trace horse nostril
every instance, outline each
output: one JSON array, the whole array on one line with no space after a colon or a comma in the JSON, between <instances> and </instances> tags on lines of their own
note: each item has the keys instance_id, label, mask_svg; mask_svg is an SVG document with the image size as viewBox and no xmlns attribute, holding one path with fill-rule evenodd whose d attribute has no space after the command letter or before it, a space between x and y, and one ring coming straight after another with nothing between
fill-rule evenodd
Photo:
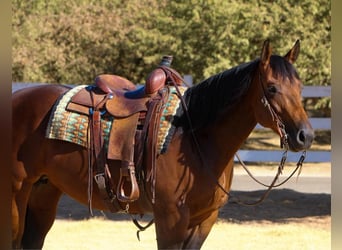
<instances>
[{"instance_id":1,"label":"horse nostril","mask_svg":"<svg viewBox=\"0 0 342 250\"><path fill-rule=\"evenodd\" d=\"M302 144L306 143L305 142L306 137L305 134L304 130L300 130L297 135L297 141Z\"/></svg>"},{"instance_id":2,"label":"horse nostril","mask_svg":"<svg viewBox=\"0 0 342 250\"><path fill-rule=\"evenodd\" d=\"M313 140L314 136L314 134L312 130L302 129L298 132L297 137L297 142L301 145L302 145L306 147L310 147L311 144Z\"/></svg>"}]
</instances>

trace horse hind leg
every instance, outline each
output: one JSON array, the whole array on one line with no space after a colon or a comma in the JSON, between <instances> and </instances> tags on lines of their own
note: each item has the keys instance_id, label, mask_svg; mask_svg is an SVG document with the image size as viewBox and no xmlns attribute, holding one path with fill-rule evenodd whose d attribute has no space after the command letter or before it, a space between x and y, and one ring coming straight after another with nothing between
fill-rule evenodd
<instances>
[{"instance_id":1,"label":"horse hind leg","mask_svg":"<svg viewBox=\"0 0 342 250\"><path fill-rule=\"evenodd\" d=\"M12 201L12 248L16 249L21 247L20 231L20 223L19 210L18 205L16 201L15 196L13 196Z\"/></svg>"},{"instance_id":2,"label":"horse hind leg","mask_svg":"<svg viewBox=\"0 0 342 250\"><path fill-rule=\"evenodd\" d=\"M21 180L17 180L12 182L13 186L12 187L12 193L13 191L12 198L12 248L15 249L22 248L22 237L24 229L26 210L29 195L31 188L31 184L25 181Z\"/></svg>"},{"instance_id":3,"label":"horse hind leg","mask_svg":"<svg viewBox=\"0 0 342 250\"><path fill-rule=\"evenodd\" d=\"M31 192L27 207L26 217L25 224L25 228L22 240L22 245L24 249L40 249L42 248L47 234L54 222L56 214L58 202L62 194L62 192L44 177L34 184Z\"/></svg>"}]
</instances>

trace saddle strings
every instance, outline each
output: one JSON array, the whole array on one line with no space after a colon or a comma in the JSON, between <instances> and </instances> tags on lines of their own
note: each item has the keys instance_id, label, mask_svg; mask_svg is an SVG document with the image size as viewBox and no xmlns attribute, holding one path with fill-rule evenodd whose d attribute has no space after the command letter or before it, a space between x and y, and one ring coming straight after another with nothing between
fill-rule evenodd
<instances>
[{"instance_id":1,"label":"saddle strings","mask_svg":"<svg viewBox=\"0 0 342 250\"><path fill-rule=\"evenodd\" d=\"M88 195L88 207L89 213L92 217L93 215L92 204L93 184L93 164L92 164L94 159L93 155L94 151L94 147L93 144L94 138L92 126L92 119L89 119L88 122L87 140L88 148ZM93 96L90 91L90 94L93 107L94 105L94 101Z\"/></svg>"},{"instance_id":2,"label":"saddle strings","mask_svg":"<svg viewBox=\"0 0 342 250\"><path fill-rule=\"evenodd\" d=\"M88 191L87 189L88 195L88 209L91 216L93 216L92 204L93 190L93 175L94 169L93 164L96 164L97 168L97 172L99 168L97 160L97 154L95 144L95 140L98 140L98 138L95 138L94 129L93 117L92 116L94 111L98 111L98 107L100 107L106 100L110 98L110 95L106 95L99 103L95 105L95 102L94 97L92 91L91 91L93 87L92 86L88 86L92 104L92 108L89 109L90 118L89 119L87 135L88 153ZM102 138L100 138L100 144L102 144ZM101 127L101 120L100 122L100 129Z\"/></svg>"},{"instance_id":3,"label":"saddle strings","mask_svg":"<svg viewBox=\"0 0 342 250\"><path fill-rule=\"evenodd\" d=\"M185 83L186 86L190 86L189 84L185 82L185 81L180 75L176 74L170 70L169 71L168 67L162 66L163 69L166 70L167 75L169 76L177 92L177 95L181 102L183 108L185 112L184 112L186 116L189 126L191 133L191 135L195 144L196 148L199 153L202 163L204 163L203 157L200 148L200 146L194 132L191 119L189 114L187 105L179 89L175 78L174 77L174 76L184 83Z\"/></svg>"},{"instance_id":4,"label":"saddle strings","mask_svg":"<svg viewBox=\"0 0 342 250\"><path fill-rule=\"evenodd\" d=\"M93 144L94 136L90 127L91 125L92 127L92 122L90 118L89 120L88 129L87 133L88 151L88 210L90 215L93 216L92 204L93 188L93 164L92 164L94 160L94 149Z\"/></svg>"}]
</instances>

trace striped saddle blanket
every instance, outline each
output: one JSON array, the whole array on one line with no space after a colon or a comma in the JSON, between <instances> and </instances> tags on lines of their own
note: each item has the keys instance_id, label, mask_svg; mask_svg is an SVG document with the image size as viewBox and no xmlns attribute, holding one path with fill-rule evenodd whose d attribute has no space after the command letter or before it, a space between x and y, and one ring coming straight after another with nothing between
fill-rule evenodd
<instances>
[{"instance_id":1,"label":"striped saddle blanket","mask_svg":"<svg viewBox=\"0 0 342 250\"><path fill-rule=\"evenodd\" d=\"M75 112L68 111L66 108L72 97L81 90L87 87L87 85L81 85L71 89L58 100L54 106L49 120L49 124L46 133L46 138L61 140L77 144L81 146L89 148L90 146L88 142L89 132L89 119L87 115ZM176 114L181 111L181 103L174 86L168 86L169 90L169 95L162 113L160 121L157 142L157 153L161 154L165 153L172 138L175 128L172 124ZM109 140L112 127L116 118L105 112L101 117L102 131L104 142L104 146L107 150L109 146ZM184 94L187 88L185 87L178 87L182 95Z\"/></svg>"}]
</instances>

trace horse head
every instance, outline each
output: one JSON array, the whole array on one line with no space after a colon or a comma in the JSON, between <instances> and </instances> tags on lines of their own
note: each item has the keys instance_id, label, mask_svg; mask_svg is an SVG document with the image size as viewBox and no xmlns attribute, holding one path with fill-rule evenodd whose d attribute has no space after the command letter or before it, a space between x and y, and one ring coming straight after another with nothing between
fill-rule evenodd
<instances>
[{"instance_id":1,"label":"horse head","mask_svg":"<svg viewBox=\"0 0 342 250\"><path fill-rule=\"evenodd\" d=\"M284 56L272 55L272 50L268 40L266 40L263 46L258 69L254 79L259 95L255 95L255 116L258 123L265 127L271 128L274 131L279 134L282 139L287 141L290 150L297 151L308 149L311 145L314 137L314 132L307 115L303 107L301 93L302 87L302 83L293 64L297 59L300 49L300 43L298 39L292 49Z\"/></svg>"}]
</instances>

